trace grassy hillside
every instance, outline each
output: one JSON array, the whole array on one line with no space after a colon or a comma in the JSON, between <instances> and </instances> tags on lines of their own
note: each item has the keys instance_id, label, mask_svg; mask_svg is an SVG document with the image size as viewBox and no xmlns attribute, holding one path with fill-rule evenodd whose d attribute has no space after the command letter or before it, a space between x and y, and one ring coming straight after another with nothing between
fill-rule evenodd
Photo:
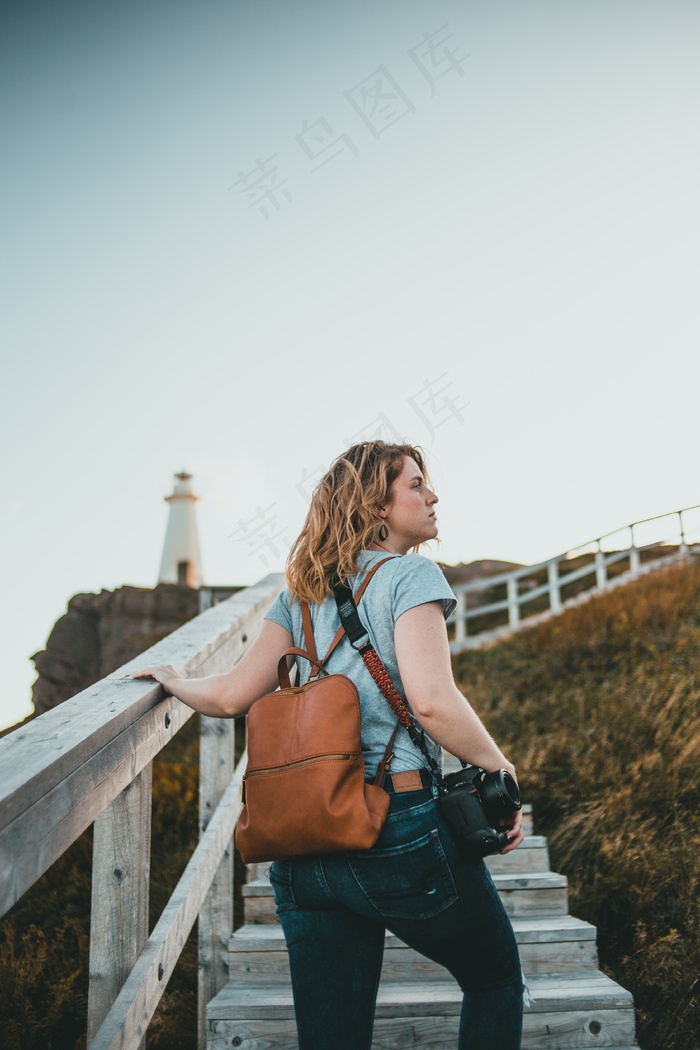
<instances>
[{"instance_id":1,"label":"grassy hillside","mask_svg":"<svg viewBox=\"0 0 700 1050\"><path fill-rule=\"evenodd\" d=\"M572 912L598 925L602 967L633 992L638 1012L639 1041L644 1050L688 1050L700 1046L700 674L700 561L671 568L602 596L488 650L461 653L454 662L457 680L519 771L523 793L533 804L537 832L549 835L553 869L569 875Z\"/></svg>"}]
</instances>

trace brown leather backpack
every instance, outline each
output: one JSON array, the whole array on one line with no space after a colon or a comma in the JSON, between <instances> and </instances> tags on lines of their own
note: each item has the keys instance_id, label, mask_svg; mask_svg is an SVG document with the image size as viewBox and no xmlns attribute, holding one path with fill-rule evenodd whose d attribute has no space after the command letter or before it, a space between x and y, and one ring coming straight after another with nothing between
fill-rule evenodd
<instances>
[{"instance_id":1,"label":"brown leather backpack","mask_svg":"<svg viewBox=\"0 0 700 1050\"><path fill-rule=\"evenodd\" d=\"M243 809L236 828L236 843L245 863L372 848L379 835L389 808L389 796L382 788L396 731L389 742L373 783L367 783L361 745L359 694L352 680L343 674L328 674L323 666L345 633L341 625L324 659L318 660L308 604L302 606L306 651L293 646L284 653L278 664L279 689L262 697L253 704L247 716L248 762L242 785ZM315 669L310 680L302 686L291 686L286 656L303 656ZM368 572L354 600L359 601L373 575L385 559Z\"/></svg>"}]
</instances>

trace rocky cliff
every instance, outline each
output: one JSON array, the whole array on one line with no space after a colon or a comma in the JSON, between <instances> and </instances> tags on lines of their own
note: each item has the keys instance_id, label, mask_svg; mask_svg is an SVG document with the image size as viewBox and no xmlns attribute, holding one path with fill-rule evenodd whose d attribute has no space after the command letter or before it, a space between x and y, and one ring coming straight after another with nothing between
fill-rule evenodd
<instances>
[{"instance_id":1,"label":"rocky cliff","mask_svg":"<svg viewBox=\"0 0 700 1050\"><path fill-rule=\"evenodd\" d=\"M114 591L103 590L99 593L80 593L70 599L66 613L57 621L50 634L45 649L34 654L33 660L39 676L33 686L32 700L37 714L45 712L99 680L198 614L199 594L197 590L175 584L160 584L152 589L124 585Z\"/></svg>"}]
</instances>

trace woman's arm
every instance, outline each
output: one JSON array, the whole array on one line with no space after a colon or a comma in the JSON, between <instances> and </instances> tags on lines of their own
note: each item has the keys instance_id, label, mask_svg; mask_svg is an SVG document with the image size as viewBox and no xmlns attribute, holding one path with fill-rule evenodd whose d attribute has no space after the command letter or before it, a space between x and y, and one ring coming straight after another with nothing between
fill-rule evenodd
<instances>
[{"instance_id":1,"label":"woman's arm","mask_svg":"<svg viewBox=\"0 0 700 1050\"><path fill-rule=\"evenodd\" d=\"M395 625L395 646L400 675L408 702L420 724L434 740L459 759L489 771L505 768L515 777L515 768L505 757L471 706L454 683L445 621L441 601L432 601L408 610L399 617ZM508 852L522 841L522 817L518 811L513 823L509 844L503 852Z\"/></svg>"},{"instance_id":2,"label":"woman's arm","mask_svg":"<svg viewBox=\"0 0 700 1050\"><path fill-rule=\"evenodd\" d=\"M205 715L220 717L236 717L246 714L255 700L276 688L278 684L277 667L284 650L294 645L290 633L272 620L264 620L260 632L240 661L227 672L200 678L186 679L170 665L162 665L145 668L133 674L134 678L150 676L160 682L167 693L176 697L188 706Z\"/></svg>"}]
</instances>

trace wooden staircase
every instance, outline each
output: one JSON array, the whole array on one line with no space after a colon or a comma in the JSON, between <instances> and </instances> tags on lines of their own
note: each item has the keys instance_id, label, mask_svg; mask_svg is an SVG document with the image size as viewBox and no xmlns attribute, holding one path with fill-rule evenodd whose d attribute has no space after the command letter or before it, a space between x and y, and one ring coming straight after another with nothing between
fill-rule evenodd
<instances>
[{"instance_id":1,"label":"wooden staircase","mask_svg":"<svg viewBox=\"0 0 700 1050\"><path fill-rule=\"evenodd\" d=\"M531 814L525 806L525 840L515 852L486 860L517 935L524 971L534 1003L525 1010L522 1050L604 1047L631 1050L636 1047L632 995L598 970L595 926L568 915L567 878L550 871L546 838L532 834ZM208 1005L208 1050L293 1050L297 1045L287 954L265 865L249 865L249 881L243 890L245 924L232 935L229 948L229 983ZM407 1050L412 1047L446 1050L456 1046L462 992L449 974L387 932L381 984L379 990L372 1050Z\"/></svg>"}]
</instances>

